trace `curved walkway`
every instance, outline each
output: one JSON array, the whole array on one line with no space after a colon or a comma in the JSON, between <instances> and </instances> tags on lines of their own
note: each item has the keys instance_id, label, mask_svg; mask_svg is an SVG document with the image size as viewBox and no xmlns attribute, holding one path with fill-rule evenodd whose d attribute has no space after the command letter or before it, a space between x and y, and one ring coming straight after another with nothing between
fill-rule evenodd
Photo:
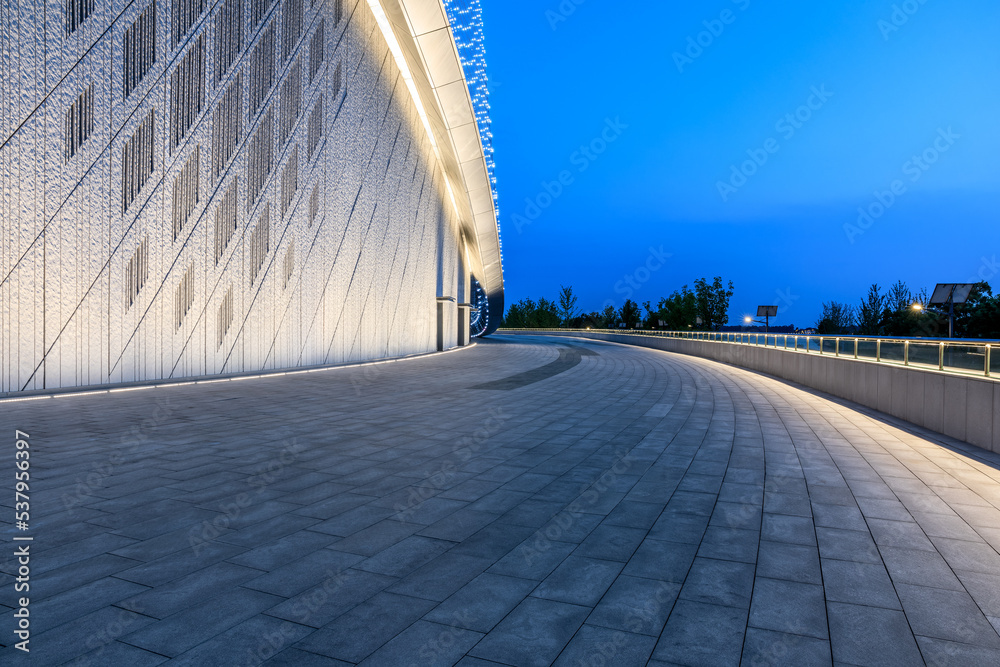
<instances>
[{"instance_id":1,"label":"curved walkway","mask_svg":"<svg viewBox=\"0 0 1000 667\"><path fill-rule=\"evenodd\" d=\"M344 664L829 665L1000 664L1000 458L757 374L692 357L578 340L499 336L464 351L396 363L264 379L0 404L4 429L28 431L32 445L31 664L208 664L335 665ZM14 605L10 497L0 517L8 546L0 560L0 605ZM17 665L26 656L13 649L13 610L2 610L0 662Z\"/></svg>"}]
</instances>

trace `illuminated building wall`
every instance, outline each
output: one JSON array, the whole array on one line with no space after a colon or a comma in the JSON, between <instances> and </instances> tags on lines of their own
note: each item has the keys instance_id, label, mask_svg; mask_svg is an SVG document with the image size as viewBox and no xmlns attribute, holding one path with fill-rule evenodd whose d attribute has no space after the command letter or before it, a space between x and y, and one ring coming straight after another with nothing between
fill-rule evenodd
<instances>
[{"instance_id":1,"label":"illuminated building wall","mask_svg":"<svg viewBox=\"0 0 1000 667\"><path fill-rule=\"evenodd\" d=\"M467 247L436 151L367 0L25 0L0 5L0 311L0 392L7 392L244 372L400 356L458 345L463 285L468 280Z\"/></svg>"}]
</instances>

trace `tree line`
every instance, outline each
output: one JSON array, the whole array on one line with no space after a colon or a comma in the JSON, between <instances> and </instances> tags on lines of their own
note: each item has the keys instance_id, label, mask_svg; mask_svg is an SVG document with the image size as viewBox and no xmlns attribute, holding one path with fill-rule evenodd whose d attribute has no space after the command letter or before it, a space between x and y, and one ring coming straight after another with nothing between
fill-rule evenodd
<instances>
[{"instance_id":1,"label":"tree line","mask_svg":"<svg viewBox=\"0 0 1000 667\"><path fill-rule=\"evenodd\" d=\"M732 282L724 283L721 277L716 277L710 282L703 278L696 280L692 290L686 285L669 296L659 299L655 306L650 300L640 304L628 298L619 309L609 304L601 311L582 313L577 308L578 299L571 286L562 286L557 301L552 301L543 297L536 300L526 298L510 306L501 324L501 328L556 328L595 329L640 328L649 329L717 331L727 324L730 300L734 293Z\"/></svg>"},{"instance_id":2,"label":"tree line","mask_svg":"<svg viewBox=\"0 0 1000 667\"><path fill-rule=\"evenodd\" d=\"M873 284L857 306L833 301L823 304L823 314L816 326L819 334L830 335L898 336L903 337L947 337L949 330L949 315L946 306L928 306L929 296L926 288L914 293L903 281L898 281L885 292L878 284ZM993 295L990 284L984 281L976 284L966 304L955 306L954 336L960 338L1000 338L1000 295Z\"/></svg>"}]
</instances>

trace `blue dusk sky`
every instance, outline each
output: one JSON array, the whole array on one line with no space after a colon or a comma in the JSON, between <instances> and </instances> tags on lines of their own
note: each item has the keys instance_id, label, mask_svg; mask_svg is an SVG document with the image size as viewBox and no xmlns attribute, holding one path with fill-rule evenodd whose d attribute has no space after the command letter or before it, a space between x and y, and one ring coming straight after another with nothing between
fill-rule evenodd
<instances>
[{"instance_id":1,"label":"blue dusk sky","mask_svg":"<svg viewBox=\"0 0 1000 667\"><path fill-rule=\"evenodd\" d=\"M561 284L573 285L586 312L631 299L653 302L699 277L720 276L735 283L730 325L762 303L782 306L777 324L814 325L826 300L857 303L873 282L886 287L901 278L913 289L986 278L1000 289L1000 9L996 0L842 0L818 3L711 0L672 2L625 0L483 0L508 305L525 297L555 299Z\"/></svg>"}]
</instances>

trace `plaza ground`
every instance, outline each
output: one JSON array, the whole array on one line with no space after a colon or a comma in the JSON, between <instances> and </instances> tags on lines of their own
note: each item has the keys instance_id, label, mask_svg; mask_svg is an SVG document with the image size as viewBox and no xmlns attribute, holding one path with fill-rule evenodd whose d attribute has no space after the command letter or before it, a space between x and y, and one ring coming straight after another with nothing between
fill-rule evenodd
<instances>
[{"instance_id":1,"label":"plaza ground","mask_svg":"<svg viewBox=\"0 0 1000 667\"><path fill-rule=\"evenodd\" d=\"M1000 456L758 374L693 357L574 339L500 335L458 351L392 363L311 373L0 404L12 481L14 429L29 433L31 445L31 657L14 648L13 481L0 503L6 546L0 558L0 661L5 664L210 665L548 665L827 665L1000 664Z\"/></svg>"}]
</instances>

